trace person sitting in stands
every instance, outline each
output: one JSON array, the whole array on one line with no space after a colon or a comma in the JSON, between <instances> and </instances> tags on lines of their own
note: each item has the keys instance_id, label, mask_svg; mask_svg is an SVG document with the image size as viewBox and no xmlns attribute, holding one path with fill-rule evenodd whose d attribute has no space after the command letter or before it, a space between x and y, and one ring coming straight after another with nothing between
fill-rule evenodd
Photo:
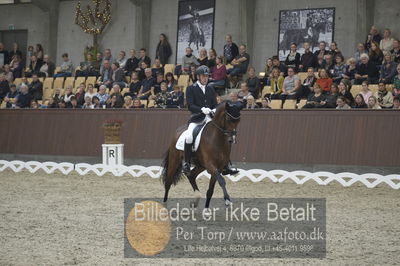
<instances>
[{"instance_id":1,"label":"person sitting in stands","mask_svg":"<svg viewBox=\"0 0 400 266\"><path fill-rule=\"evenodd\" d=\"M265 71L264 81L263 79L264 85L267 85L268 78L271 76L273 68L274 68L272 60L272 58L267 58L265 64L264 73Z\"/></svg>"},{"instance_id":2,"label":"person sitting in stands","mask_svg":"<svg viewBox=\"0 0 400 266\"><path fill-rule=\"evenodd\" d=\"M193 54L192 55L193 51L190 47L187 47L186 50L186 54L183 58L182 63L183 61L182 70L184 72L189 73L190 67L193 64L197 66L201 65L200 64L198 61L198 60Z\"/></svg>"},{"instance_id":3,"label":"person sitting in stands","mask_svg":"<svg viewBox=\"0 0 400 266\"><path fill-rule=\"evenodd\" d=\"M9 82L7 81L5 76L4 73L0 73L0 104L4 98L9 91Z\"/></svg>"},{"instance_id":4,"label":"person sitting in stands","mask_svg":"<svg viewBox=\"0 0 400 266\"><path fill-rule=\"evenodd\" d=\"M92 99L97 93L95 92L93 84L88 84L87 86L87 90L85 94L85 97L87 97L87 96L91 98Z\"/></svg>"},{"instance_id":5,"label":"person sitting in stands","mask_svg":"<svg viewBox=\"0 0 400 266\"><path fill-rule=\"evenodd\" d=\"M51 61L48 55L46 54L43 59L43 65L42 65L38 74L38 76L46 78L47 77L53 77L54 75L55 68L55 64Z\"/></svg>"},{"instance_id":6,"label":"person sitting in stands","mask_svg":"<svg viewBox=\"0 0 400 266\"><path fill-rule=\"evenodd\" d=\"M10 59L9 52L5 49L4 44L0 42L0 67L1 69L4 65L9 63Z\"/></svg>"},{"instance_id":7,"label":"person sitting in stands","mask_svg":"<svg viewBox=\"0 0 400 266\"><path fill-rule=\"evenodd\" d=\"M77 98L77 103L78 107L82 107L85 102L86 92L86 84L84 83L80 83L78 88L78 92L75 95L76 100Z\"/></svg>"},{"instance_id":8,"label":"person sitting in stands","mask_svg":"<svg viewBox=\"0 0 400 266\"><path fill-rule=\"evenodd\" d=\"M271 75L270 82L272 94L268 96L272 99L280 99L280 96L282 92L285 78L281 75L280 76L280 71L278 67L274 67Z\"/></svg>"},{"instance_id":9,"label":"person sitting in stands","mask_svg":"<svg viewBox=\"0 0 400 266\"><path fill-rule=\"evenodd\" d=\"M355 80L354 84L358 85L362 84L363 81L367 80L369 84L375 84L378 82L379 76L379 72L377 66L374 64L369 60L369 56L367 54L363 54L362 56L361 54L361 62L362 63L357 66L355 76Z\"/></svg>"},{"instance_id":10,"label":"person sitting in stands","mask_svg":"<svg viewBox=\"0 0 400 266\"><path fill-rule=\"evenodd\" d=\"M117 84L115 84L112 89L113 93L110 96L109 103L112 102L113 102L112 107L113 108L122 108L124 101L124 99L121 93L121 89L119 85ZM112 98L115 98L116 100L115 104L114 102L112 100Z\"/></svg>"},{"instance_id":11,"label":"person sitting in stands","mask_svg":"<svg viewBox=\"0 0 400 266\"><path fill-rule=\"evenodd\" d=\"M151 99L153 99L157 94L161 92L161 84L165 82L164 79L164 75L162 73L158 73L156 77L156 79L153 87L153 91L151 93Z\"/></svg>"},{"instance_id":12,"label":"person sitting in stands","mask_svg":"<svg viewBox=\"0 0 400 266\"><path fill-rule=\"evenodd\" d=\"M250 93L253 95L254 99L258 99L259 98L260 90L260 82L257 76L256 77L256 72L254 67L250 67L248 71L248 78L246 81L247 84L249 88Z\"/></svg>"},{"instance_id":13,"label":"person sitting in stands","mask_svg":"<svg viewBox=\"0 0 400 266\"><path fill-rule=\"evenodd\" d=\"M22 76L23 69L23 65L21 61L21 57L17 54L13 56L11 61L10 64L10 70L12 71L14 79L15 78L21 78Z\"/></svg>"},{"instance_id":14,"label":"person sitting in stands","mask_svg":"<svg viewBox=\"0 0 400 266\"><path fill-rule=\"evenodd\" d=\"M216 66L217 53L216 52L214 48L211 48L208 52L208 58L207 65L210 69Z\"/></svg>"},{"instance_id":15,"label":"person sitting in stands","mask_svg":"<svg viewBox=\"0 0 400 266\"><path fill-rule=\"evenodd\" d=\"M322 89L319 84L315 84L314 87L314 92L308 96L307 103L302 107L306 109L311 108L324 108L326 98L324 94L322 93Z\"/></svg>"},{"instance_id":16,"label":"person sitting in stands","mask_svg":"<svg viewBox=\"0 0 400 266\"><path fill-rule=\"evenodd\" d=\"M362 43L358 43L357 48L357 50L354 56L354 60L355 59L357 64L360 63L361 57L361 55L365 53L365 54L369 52L366 49L364 44Z\"/></svg>"},{"instance_id":17,"label":"person sitting in stands","mask_svg":"<svg viewBox=\"0 0 400 266\"><path fill-rule=\"evenodd\" d=\"M268 105L270 104L270 100L267 98L263 98L261 104L260 108L263 109L267 110L269 109L273 109Z\"/></svg>"},{"instance_id":18,"label":"person sitting in stands","mask_svg":"<svg viewBox=\"0 0 400 266\"><path fill-rule=\"evenodd\" d=\"M321 58L325 58L323 57L329 53L326 49L326 43L323 41L322 40L319 44L319 50L315 51L314 55L315 55L316 58L320 57Z\"/></svg>"},{"instance_id":19,"label":"person sitting in stands","mask_svg":"<svg viewBox=\"0 0 400 266\"><path fill-rule=\"evenodd\" d=\"M127 60L125 67L125 71L126 75L131 76L134 71L138 71L137 70L139 67L139 60L140 59L136 58L136 53L135 49L131 49L130 52L130 56L132 56L128 59Z\"/></svg>"},{"instance_id":20,"label":"person sitting in stands","mask_svg":"<svg viewBox=\"0 0 400 266\"><path fill-rule=\"evenodd\" d=\"M228 70L227 69L228 78L230 79L233 77L235 77L246 73L249 65L250 60L250 56L247 52L247 48L246 45L240 45L239 50L239 54L231 63L234 67Z\"/></svg>"},{"instance_id":21,"label":"person sitting in stands","mask_svg":"<svg viewBox=\"0 0 400 266\"><path fill-rule=\"evenodd\" d=\"M191 84L195 84L197 81L197 77L196 72L197 66L194 64L193 63L190 67L189 76L188 86L191 82Z\"/></svg>"},{"instance_id":22,"label":"person sitting in stands","mask_svg":"<svg viewBox=\"0 0 400 266\"><path fill-rule=\"evenodd\" d=\"M91 97L87 96L86 95L84 102L83 106L82 104L82 109L93 109L93 106Z\"/></svg>"},{"instance_id":23,"label":"person sitting in stands","mask_svg":"<svg viewBox=\"0 0 400 266\"><path fill-rule=\"evenodd\" d=\"M400 98L399 96L395 96L393 99L393 105L392 109L400 110Z\"/></svg>"},{"instance_id":24,"label":"person sitting in stands","mask_svg":"<svg viewBox=\"0 0 400 266\"><path fill-rule=\"evenodd\" d=\"M112 96L111 96L107 104L106 103L106 108L109 109L123 108L122 107L122 105L120 106L117 101L117 97L118 96L114 95Z\"/></svg>"},{"instance_id":25,"label":"person sitting in stands","mask_svg":"<svg viewBox=\"0 0 400 266\"><path fill-rule=\"evenodd\" d=\"M229 64L233 61L239 53L239 49L237 45L232 41L232 36L228 34L228 35L225 36L226 45L225 43L223 50L224 51L223 54L226 59L226 63Z\"/></svg>"},{"instance_id":26,"label":"person sitting in stands","mask_svg":"<svg viewBox=\"0 0 400 266\"><path fill-rule=\"evenodd\" d=\"M321 64L319 68L321 68L325 69L328 75L328 76L332 76L334 72L335 62L334 64L333 58L331 54L328 54L324 56L324 60L322 62L322 66Z\"/></svg>"},{"instance_id":27,"label":"person sitting in stands","mask_svg":"<svg viewBox=\"0 0 400 266\"><path fill-rule=\"evenodd\" d=\"M14 79L13 74L11 70L9 65L7 64L5 65L4 66L4 70L3 74L5 75L5 79L9 82L10 85L12 83Z\"/></svg>"},{"instance_id":28,"label":"person sitting in stands","mask_svg":"<svg viewBox=\"0 0 400 266\"><path fill-rule=\"evenodd\" d=\"M329 92L332 84L333 83L332 79L328 76L327 71L324 69L319 69L319 77L316 82L322 89L325 92Z\"/></svg>"},{"instance_id":29,"label":"person sitting in stands","mask_svg":"<svg viewBox=\"0 0 400 266\"><path fill-rule=\"evenodd\" d=\"M335 59L338 54L341 54L341 52L338 48L338 46L336 42L331 42L330 47L329 55L330 54L331 54L333 59Z\"/></svg>"},{"instance_id":30,"label":"person sitting in stands","mask_svg":"<svg viewBox=\"0 0 400 266\"><path fill-rule=\"evenodd\" d=\"M37 55L32 55L31 58L30 64L26 72L24 73L25 77L30 77L34 74L38 74L43 63L43 61L38 59L36 56Z\"/></svg>"},{"instance_id":31,"label":"person sitting in stands","mask_svg":"<svg viewBox=\"0 0 400 266\"><path fill-rule=\"evenodd\" d=\"M308 98L309 94L313 92L313 87L317 79L315 76L314 71L315 70L311 67L309 67L307 71L307 76L303 82L303 83L297 91L295 97L298 101L299 100L303 98Z\"/></svg>"},{"instance_id":32,"label":"person sitting in stands","mask_svg":"<svg viewBox=\"0 0 400 266\"><path fill-rule=\"evenodd\" d=\"M240 86L240 90L237 94L238 100L244 102L242 101L246 101L249 96L251 96L251 92L250 94L248 86L246 82L242 82Z\"/></svg>"},{"instance_id":33,"label":"person sitting in stands","mask_svg":"<svg viewBox=\"0 0 400 266\"><path fill-rule=\"evenodd\" d=\"M370 97L374 94L372 92L369 88L368 83L367 81L363 81L362 85L362 89L360 93L363 97L365 103L366 102L367 104L369 97Z\"/></svg>"},{"instance_id":34,"label":"person sitting in stands","mask_svg":"<svg viewBox=\"0 0 400 266\"><path fill-rule=\"evenodd\" d=\"M393 51L392 49L391 53L393 56L393 61L398 64L400 64L400 41L398 40L394 40L393 45Z\"/></svg>"},{"instance_id":35,"label":"person sitting in stands","mask_svg":"<svg viewBox=\"0 0 400 266\"><path fill-rule=\"evenodd\" d=\"M342 54L340 53L335 56L335 61L336 63L333 70L332 77L333 81L337 84L339 84L339 83L344 76L346 72L347 68L347 66L344 62L344 58Z\"/></svg>"},{"instance_id":36,"label":"person sitting in stands","mask_svg":"<svg viewBox=\"0 0 400 266\"><path fill-rule=\"evenodd\" d=\"M22 59L23 54L22 53L19 49L18 43L14 42L12 46L12 50L9 53L9 57L12 61L12 58L16 55L18 55L20 59L21 57Z\"/></svg>"},{"instance_id":37,"label":"person sitting in stands","mask_svg":"<svg viewBox=\"0 0 400 266\"><path fill-rule=\"evenodd\" d=\"M29 86L29 92L31 95L33 100L42 100L43 92L43 83L38 79L38 75L37 74L33 74L32 77L32 81Z\"/></svg>"},{"instance_id":38,"label":"person sitting in stands","mask_svg":"<svg viewBox=\"0 0 400 266\"><path fill-rule=\"evenodd\" d=\"M384 31L384 35L382 40L381 40L379 45L380 49L384 52L391 52L391 51L393 48L393 44L394 40L391 36L391 30L389 29L385 29Z\"/></svg>"},{"instance_id":39,"label":"person sitting in stands","mask_svg":"<svg viewBox=\"0 0 400 266\"><path fill-rule=\"evenodd\" d=\"M300 67L300 71L307 72L310 67L315 68L317 67L317 57L313 54L311 50L310 43L306 42L303 45L305 51L301 57L300 64L299 69Z\"/></svg>"},{"instance_id":40,"label":"person sitting in stands","mask_svg":"<svg viewBox=\"0 0 400 266\"><path fill-rule=\"evenodd\" d=\"M345 81L342 80L339 84L338 87L339 92L338 93L339 97L341 96L345 98L347 103L350 105L352 105L354 102L354 98L352 94L350 92L348 88L348 86Z\"/></svg>"},{"instance_id":41,"label":"person sitting in stands","mask_svg":"<svg viewBox=\"0 0 400 266\"><path fill-rule=\"evenodd\" d=\"M100 105L102 106L105 105L109 98L109 96L106 91L107 89L108 88L104 85L101 85L99 88L99 90L97 94L96 95L97 99L98 97L100 101Z\"/></svg>"},{"instance_id":42,"label":"person sitting in stands","mask_svg":"<svg viewBox=\"0 0 400 266\"><path fill-rule=\"evenodd\" d=\"M370 32L367 37L367 41L366 41L367 43L370 35L371 41L373 41L379 44L382 38L379 32L379 31L376 26L372 25L374 26L371 26Z\"/></svg>"},{"instance_id":43,"label":"person sitting in stands","mask_svg":"<svg viewBox=\"0 0 400 266\"><path fill-rule=\"evenodd\" d=\"M297 45L294 43L293 42L290 46L290 51L286 58L286 59L285 63L287 67L291 67L295 69L296 72L299 71L299 67L301 63L301 57L299 53L297 51Z\"/></svg>"},{"instance_id":44,"label":"person sitting in stands","mask_svg":"<svg viewBox=\"0 0 400 266\"><path fill-rule=\"evenodd\" d=\"M164 68L161 64L161 63L160 59L155 59L154 61L154 65L152 69L153 77L155 77L155 79L160 72L163 76L164 74Z\"/></svg>"},{"instance_id":45,"label":"person sitting in stands","mask_svg":"<svg viewBox=\"0 0 400 266\"><path fill-rule=\"evenodd\" d=\"M134 98L133 103L132 109L141 109L145 108L144 104L141 103L140 99L135 99Z\"/></svg>"},{"instance_id":46,"label":"person sitting in stands","mask_svg":"<svg viewBox=\"0 0 400 266\"><path fill-rule=\"evenodd\" d=\"M325 108L336 108L336 104L338 96L339 96L338 91L338 85L334 83L331 86L330 92L326 93L325 98L325 100L320 104Z\"/></svg>"},{"instance_id":47,"label":"person sitting in stands","mask_svg":"<svg viewBox=\"0 0 400 266\"><path fill-rule=\"evenodd\" d=\"M397 66L397 72L395 78L394 76L393 87L393 93L395 96L399 96L400 94L400 64L398 65Z\"/></svg>"},{"instance_id":48,"label":"person sitting in stands","mask_svg":"<svg viewBox=\"0 0 400 266\"><path fill-rule=\"evenodd\" d=\"M369 97L367 107L368 105L368 109L382 109L381 105L380 107L379 105L376 98L374 96L370 96L372 97Z\"/></svg>"},{"instance_id":49,"label":"person sitting in stands","mask_svg":"<svg viewBox=\"0 0 400 266\"><path fill-rule=\"evenodd\" d=\"M184 108L184 94L181 90L181 89L178 85L174 85L174 89L171 93L171 97L168 101L167 104L167 108Z\"/></svg>"},{"instance_id":50,"label":"person sitting in stands","mask_svg":"<svg viewBox=\"0 0 400 266\"><path fill-rule=\"evenodd\" d=\"M64 53L62 56L63 61L60 67L60 71L54 75L55 78L60 77L71 77L73 72L73 66L72 62L69 58L68 53Z\"/></svg>"},{"instance_id":51,"label":"person sitting in stands","mask_svg":"<svg viewBox=\"0 0 400 266\"><path fill-rule=\"evenodd\" d=\"M198 59L197 59L200 65L206 65L208 64L208 60L207 51L205 48L203 48L199 51L199 55Z\"/></svg>"},{"instance_id":52,"label":"person sitting in stands","mask_svg":"<svg viewBox=\"0 0 400 266\"><path fill-rule=\"evenodd\" d=\"M170 101L171 95L167 90L167 86L165 82L162 82L160 86L160 90L162 90L154 96L155 100L156 108L167 108L168 103L169 99Z\"/></svg>"},{"instance_id":53,"label":"person sitting in stands","mask_svg":"<svg viewBox=\"0 0 400 266\"><path fill-rule=\"evenodd\" d=\"M351 109L351 108L348 104L345 97L341 96L340 95L337 99L336 104L337 105L336 109Z\"/></svg>"},{"instance_id":54,"label":"person sitting in stands","mask_svg":"<svg viewBox=\"0 0 400 266\"><path fill-rule=\"evenodd\" d=\"M101 76L98 82L98 85L104 85L109 88L113 87L112 86L112 69L110 63L110 61L106 60L105 60L101 69L100 76L101 74Z\"/></svg>"},{"instance_id":55,"label":"person sitting in stands","mask_svg":"<svg viewBox=\"0 0 400 266\"><path fill-rule=\"evenodd\" d=\"M354 84L355 80L355 76L357 69L357 64L355 58L350 58L349 60L348 58L346 70L343 76L343 78L347 80L352 84Z\"/></svg>"},{"instance_id":56,"label":"person sitting in stands","mask_svg":"<svg viewBox=\"0 0 400 266\"><path fill-rule=\"evenodd\" d=\"M166 81L168 90L170 92L174 90L174 86L177 85L177 81L175 79L173 74L171 73L173 72L168 72L165 77L166 77Z\"/></svg>"},{"instance_id":57,"label":"person sitting in stands","mask_svg":"<svg viewBox=\"0 0 400 266\"><path fill-rule=\"evenodd\" d=\"M357 94L354 100L354 102L352 106L353 109L361 109L368 108L367 104L365 103L363 95L359 94Z\"/></svg>"},{"instance_id":58,"label":"person sitting in stands","mask_svg":"<svg viewBox=\"0 0 400 266\"><path fill-rule=\"evenodd\" d=\"M386 109L391 108L392 108L393 104L393 96L391 92L390 92L386 89L386 85L382 82L381 81L378 85L378 90L374 95L378 102L381 107Z\"/></svg>"},{"instance_id":59,"label":"person sitting in stands","mask_svg":"<svg viewBox=\"0 0 400 266\"><path fill-rule=\"evenodd\" d=\"M246 105L245 109L257 109L258 107L258 106L255 101L254 97L251 95L249 96L248 96L246 101Z\"/></svg>"},{"instance_id":60,"label":"person sitting in stands","mask_svg":"<svg viewBox=\"0 0 400 266\"><path fill-rule=\"evenodd\" d=\"M272 58L272 62L273 68L277 67L280 71L280 73L281 75L286 77L288 73L287 74L288 69L287 68L284 64L279 61L279 57L277 56L273 56Z\"/></svg>"},{"instance_id":61,"label":"person sitting in stands","mask_svg":"<svg viewBox=\"0 0 400 266\"><path fill-rule=\"evenodd\" d=\"M49 101L48 106L48 108L59 108L59 103L61 100L61 89L59 88L55 88L55 91L53 95Z\"/></svg>"},{"instance_id":62,"label":"person sitting in stands","mask_svg":"<svg viewBox=\"0 0 400 266\"><path fill-rule=\"evenodd\" d=\"M146 55L147 51L145 48L141 48L143 49L140 49L139 66L142 62L145 62L148 67L152 66L151 65L151 59Z\"/></svg>"},{"instance_id":63,"label":"person sitting in stands","mask_svg":"<svg viewBox=\"0 0 400 266\"><path fill-rule=\"evenodd\" d=\"M102 72L102 69L104 66L105 61L109 61L110 65L111 64L116 61L114 57L112 55L111 49L105 49L104 52L104 57L103 55L101 65L100 72Z\"/></svg>"},{"instance_id":64,"label":"person sitting in stands","mask_svg":"<svg viewBox=\"0 0 400 266\"><path fill-rule=\"evenodd\" d=\"M127 85L125 81L125 74L123 70L122 68L121 70L119 63L117 62L115 62L111 64L112 73L111 77L112 81L112 85L119 85L120 88L125 88Z\"/></svg>"},{"instance_id":65,"label":"person sitting in stands","mask_svg":"<svg viewBox=\"0 0 400 266\"><path fill-rule=\"evenodd\" d=\"M119 52L118 57L116 61L119 65L121 69L124 69L126 65L127 61L126 55L125 51L120 51L120 54Z\"/></svg>"},{"instance_id":66,"label":"person sitting in stands","mask_svg":"<svg viewBox=\"0 0 400 266\"><path fill-rule=\"evenodd\" d=\"M288 68L288 76L284 78L284 83L282 89L281 97L282 103L287 99L294 99L296 96L296 94L300 87L301 83L300 79L296 74L294 70L294 68Z\"/></svg>"},{"instance_id":67,"label":"person sitting in stands","mask_svg":"<svg viewBox=\"0 0 400 266\"><path fill-rule=\"evenodd\" d=\"M93 96L92 101L92 105L93 109L98 109L102 108L102 106L100 102L100 100L97 96Z\"/></svg>"},{"instance_id":68,"label":"person sitting in stands","mask_svg":"<svg viewBox=\"0 0 400 266\"><path fill-rule=\"evenodd\" d=\"M81 107L77 105L79 104L78 103L77 100L75 96L72 96L70 100L70 105L66 105L65 109L66 108L77 109Z\"/></svg>"},{"instance_id":69,"label":"person sitting in stands","mask_svg":"<svg viewBox=\"0 0 400 266\"><path fill-rule=\"evenodd\" d=\"M216 66L214 66L211 70L212 73L211 78L211 82L209 82L208 86L212 87L215 91L215 87L218 86L225 86L227 74L226 73L226 68L224 64L223 65L223 60L224 60L222 56L218 56L216 60Z\"/></svg>"},{"instance_id":70,"label":"person sitting in stands","mask_svg":"<svg viewBox=\"0 0 400 266\"><path fill-rule=\"evenodd\" d=\"M81 62L80 65L80 69L76 71L76 76L81 77L96 76L100 75L99 74L98 70L95 69L95 63L98 63L95 61L93 61L92 55L91 53L87 53L86 57L86 61Z\"/></svg>"},{"instance_id":71,"label":"person sitting in stands","mask_svg":"<svg viewBox=\"0 0 400 266\"><path fill-rule=\"evenodd\" d=\"M32 97L29 93L29 87L24 84L22 84L20 90L20 94L17 100L16 105L17 108L28 108L30 107L30 103L32 99Z\"/></svg>"},{"instance_id":72,"label":"person sitting in stands","mask_svg":"<svg viewBox=\"0 0 400 266\"><path fill-rule=\"evenodd\" d=\"M125 96L124 99L124 104L122 108L124 109L128 109L132 108L132 97L130 96Z\"/></svg>"},{"instance_id":73,"label":"person sitting in stands","mask_svg":"<svg viewBox=\"0 0 400 266\"><path fill-rule=\"evenodd\" d=\"M71 106L71 98L76 96L73 93L73 88L70 84L65 90L65 94L62 96L61 97L60 102L62 102L64 103L66 108L70 108Z\"/></svg>"},{"instance_id":74,"label":"person sitting in stands","mask_svg":"<svg viewBox=\"0 0 400 266\"><path fill-rule=\"evenodd\" d=\"M397 72L396 67L397 69L397 65L396 63L392 61L392 56L390 52L385 52L384 61L380 71L380 82L384 82L386 84L392 84L396 75Z\"/></svg>"},{"instance_id":75,"label":"person sitting in stands","mask_svg":"<svg viewBox=\"0 0 400 266\"><path fill-rule=\"evenodd\" d=\"M5 95L4 102L6 102L6 108L15 108L18 100L19 94L17 91L16 86L15 84L11 84L9 89L11 90Z\"/></svg>"},{"instance_id":76,"label":"person sitting in stands","mask_svg":"<svg viewBox=\"0 0 400 266\"><path fill-rule=\"evenodd\" d=\"M129 85L129 96L133 97L131 98L136 98L141 88L142 83L139 79L139 76L137 72L132 72L131 79L131 81Z\"/></svg>"},{"instance_id":77,"label":"person sitting in stands","mask_svg":"<svg viewBox=\"0 0 400 266\"><path fill-rule=\"evenodd\" d=\"M383 53L380 49L378 44L372 41L371 48L369 51L369 62L370 60L372 64L373 63L379 70L379 68L382 64L383 58Z\"/></svg>"}]
</instances>

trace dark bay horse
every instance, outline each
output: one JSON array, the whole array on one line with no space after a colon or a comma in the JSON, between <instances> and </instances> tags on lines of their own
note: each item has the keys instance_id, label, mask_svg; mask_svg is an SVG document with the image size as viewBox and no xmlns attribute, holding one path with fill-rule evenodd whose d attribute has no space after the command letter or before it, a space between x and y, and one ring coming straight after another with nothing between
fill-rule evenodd
<instances>
[{"instance_id":1,"label":"dark bay horse","mask_svg":"<svg viewBox=\"0 0 400 266\"><path fill-rule=\"evenodd\" d=\"M199 49L199 45L202 47L204 47L206 43L205 42L205 38L203 30L199 28L198 24L194 23L190 23L190 31L189 42L188 46L190 47L193 42L196 46L197 50Z\"/></svg>"},{"instance_id":2,"label":"dark bay horse","mask_svg":"<svg viewBox=\"0 0 400 266\"><path fill-rule=\"evenodd\" d=\"M211 175L209 186L206 196L206 202L205 207L209 208L211 198L213 194L215 185L217 180L223 191L225 204L230 204L231 202L226 186L225 180L221 173L223 169L229 162L231 149L231 145L236 136L236 129L240 120L240 111L243 107L241 103L233 103L229 101L221 103L218 107L215 114L211 122L207 124L203 131L199 147L194 156L194 164L195 166L187 177L197 197L196 207L200 197L200 193L196 181L196 177L205 170ZM162 181L165 187L164 203L168 198L168 193L172 185L176 185L181 180L182 174L182 164L183 152L176 149L176 143L179 137L186 128L181 126L170 145L163 163Z\"/></svg>"}]
</instances>

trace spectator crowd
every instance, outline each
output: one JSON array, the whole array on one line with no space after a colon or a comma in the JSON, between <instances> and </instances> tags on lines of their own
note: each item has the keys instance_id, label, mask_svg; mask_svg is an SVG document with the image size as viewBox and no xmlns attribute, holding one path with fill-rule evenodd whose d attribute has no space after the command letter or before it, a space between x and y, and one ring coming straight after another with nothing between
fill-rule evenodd
<instances>
[{"instance_id":1,"label":"spectator crowd","mask_svg":"<svg viewBox=\"0 0 400 266\"><path fill-rule=\"evenodd\" d=\"M184 90L186 86L197 82L195 71L198 66L207 65L211 71L209 85L215 89L219 101L223 101L223 94L234 88L229 95L230 101L242 101L247 109L269 109L271 101L280 101L282 106L287 100L306 101L302 108L331 108L342 109L359 108L382 109L399 109L400 101L400 40L392 38L390 29L385 29L382 37L377 28L373 26L364 42L357 44L354 54L346 59L335 41L329 44L321 41L318 50L313 52L309 43L302 44L303 54L299 53L297 44L292 43L285 61L281 62L277 55L266 59L264 69L258 75L255 68L250 65L250 56L245 45L236 45L230 35L226 35L222 55L218 56L215 49L201 49L197 56L193 54L193 50L188 46L182 64L167 68L172 49L165 34L161 34L154 61L150 59L144 47L138 53L132 48L127 56L125 51L121 51L114 57L110 48L96 54L87 53L84 61L75 66L67 53L62 53L62 63L57 67L40 44L28 47L26 59L16 43L8 50L0 42L0 102L4 108L82 108L86 109L101 108L144 108L145 106L159 108L185 108ZM43 98L43 78L68 78L70 77L88 79L95 76L94 82L76 82L75 87L69 85L64 88L55 87L54 92L48 100ZM184 85L177 83L181 76L187 77Z\"/></svg>"}]
</instances>

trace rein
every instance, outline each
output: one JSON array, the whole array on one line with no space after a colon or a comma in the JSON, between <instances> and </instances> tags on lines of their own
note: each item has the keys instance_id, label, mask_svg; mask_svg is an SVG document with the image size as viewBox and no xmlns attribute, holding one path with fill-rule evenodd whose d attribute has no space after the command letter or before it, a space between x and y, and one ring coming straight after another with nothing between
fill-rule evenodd
<instances>
[{"instance_id":1,"label":"rein","mask_svg":"<svg viewBox=\"0 0 400 266\"><path fill-rule=\"evenodd\" d=\"M233 143L237 144L236 143L237 130L236 129L232 130L227 130L218 126L215 122L214 120L210 122L213 125L224 134L224 135L229 137L232 138ZM238 120L240 119L240 115L237 117L235 117L230 114L225 110L224 113L224 126L225 128L226 120L226 116L228 116L233 120Z\"/></svg>"}]
</instances>

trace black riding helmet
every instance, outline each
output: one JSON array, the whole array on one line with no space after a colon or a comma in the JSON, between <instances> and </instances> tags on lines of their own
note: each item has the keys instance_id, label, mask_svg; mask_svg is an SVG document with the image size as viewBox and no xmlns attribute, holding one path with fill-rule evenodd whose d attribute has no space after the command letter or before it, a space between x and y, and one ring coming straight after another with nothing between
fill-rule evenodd
<instances>
[{"instance_id":1,"label":"black riding helmet","mask_svg":"<svg viewBox=\"0 0 400 266\"><path fill-rule=\"evenodd\" d=\"M196 71L196 75L207 75L207 76L211 75L210 69L207 66L203 65L199 67L198 67Z\"/></svg>"}]
</instances>

